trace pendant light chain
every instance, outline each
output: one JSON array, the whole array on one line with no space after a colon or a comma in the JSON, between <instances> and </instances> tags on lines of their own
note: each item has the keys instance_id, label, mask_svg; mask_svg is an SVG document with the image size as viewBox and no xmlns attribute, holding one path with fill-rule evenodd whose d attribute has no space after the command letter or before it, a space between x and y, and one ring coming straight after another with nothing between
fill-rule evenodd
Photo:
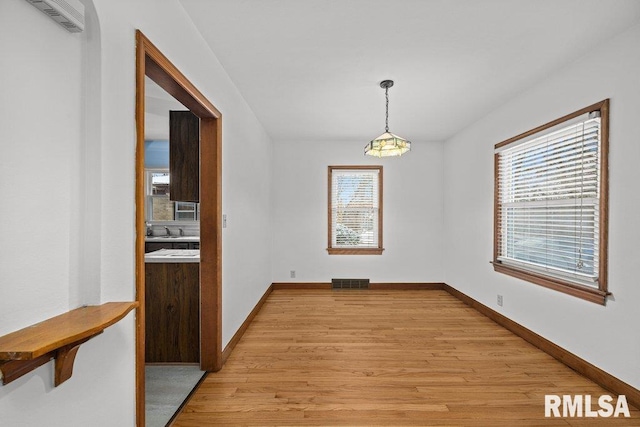
<instances>
[{"instance_id":1,"label":"pendant light chain","mask_svg":"<svg viewBox=\"0 0 640 427\"><path fill-rule=\"evenodd\" d=\"M411 150L411 142L389 132L389 88L393 86L394 84L393 80L382 80L379 86L385 90L385 133L374 139L365 146L365 155L380 157L399 156Z\"/></svg>"},{"instance_id":2,"label":"pendant light chain","mask_svg":"<svg viewBox=\"0 0 640 427\"><path fill-rule=\"evenodd\" d=\"M388 87L389 86L385 87L386 106L385 125L385 132L388 132L389 130L388 122L389 112L389 100L388 91Z\"/></svg>"}]
</instances>

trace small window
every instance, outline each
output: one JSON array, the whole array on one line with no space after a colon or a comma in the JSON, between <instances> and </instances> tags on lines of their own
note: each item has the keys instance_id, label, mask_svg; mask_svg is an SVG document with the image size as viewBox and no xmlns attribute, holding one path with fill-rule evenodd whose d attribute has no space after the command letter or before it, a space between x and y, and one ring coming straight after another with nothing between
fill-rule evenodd
<instances>
[{"instance_id":1,"label":"small window","mask_svg":"<svg viewBox=\"0 0 640 427\"><path fill-rule=\"evenodd\" d=\"M329 207L328 211L329 223L328 227L329 233L328 250L329 254L364 254L379 255L383 252L382 241L382 166L329 166L328 170L329 180Z\"/></svg>"},{"instance_id":2,"label":"small window","mask_svg":"<svg viewBox=\"0 0 640 427\"><path fill-rule=\"evenodd\" d=\"M199 220L199 204L191 202L181 202L175 201L175 212L174 219L177 221L194 221Z\"/></svg>"},{"instance_id":3,"label":"small window","mask_svg":"<svg viewBox=\"0 0 640 427\"><path fill-rule=\"evenodd\" d=\"M172 201L169 198L169 185L170 175L168 169L146 169L146 184L147 200L146 207L147 211L146 218L147 221L199 221L199 203Z\"/></svg>"},{"instance_id":4,"label":"small window","mask_svg":"<svg viewBox=\"0 0 640 427\"><path fill-rule=\"evenodd\" d=\"M604 305L607 293L607 276L608 104L606 100L496 145L495 162L495 199L494 270Z\"/></svg>"}]
</instances>

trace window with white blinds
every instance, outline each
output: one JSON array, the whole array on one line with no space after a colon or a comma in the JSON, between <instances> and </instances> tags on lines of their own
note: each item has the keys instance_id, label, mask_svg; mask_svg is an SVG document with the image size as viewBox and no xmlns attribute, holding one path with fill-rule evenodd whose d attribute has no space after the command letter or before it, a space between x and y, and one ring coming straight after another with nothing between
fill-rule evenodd
<instances>
[{"instance_id":1,"label":"window with white blinds","mask_svg":"<svg viewBox=\"0 0 640 427\"><path fill-rule=\"evenodd\" d=\"M572 294L585 293L598 302L606 296L606 263L606 210L602 209L606 201L606 136L608 105L607 101L595 105L515 138L496 145L496 178L494 267L498 270L523 278L554 288L569 286Z\"/></svg>"},{"instance_id":2,"label":"window with white blinds","mask_svg":"<svg viewBox=\"0 0 640 427\"><path fill-rule=\"evenodd\" d=\"M328 250L330 254L380 254L382 249L382 166L329 166L329 237Z\"/></svg>"}]
</instances>

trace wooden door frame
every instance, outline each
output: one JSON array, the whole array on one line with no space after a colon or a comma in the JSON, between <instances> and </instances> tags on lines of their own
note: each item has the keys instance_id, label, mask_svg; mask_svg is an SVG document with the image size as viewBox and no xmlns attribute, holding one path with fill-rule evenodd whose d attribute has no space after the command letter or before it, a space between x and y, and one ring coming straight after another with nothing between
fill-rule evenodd
<instances>
[{"instance_id":1,"label":"wooden door frame","mask_svg":"<svg viewBox=\"0 0 640 427\"><path fill-rule=\"evenodd\" d=\"M221 297L222 279L222 189L221 185L222 155L222 115L206 98L150 41L141 31L136 30L136 129L137 133L136 152L136 299L139 303L136 314L136 422L138 427L145 427L145 268L144 254L146 230L144 205L145 201L144 167L145 75L150 78L200 118L200 311L200 368L206 371L219 371L222 366L222 301Z\"/></svg>"}]
</instances>

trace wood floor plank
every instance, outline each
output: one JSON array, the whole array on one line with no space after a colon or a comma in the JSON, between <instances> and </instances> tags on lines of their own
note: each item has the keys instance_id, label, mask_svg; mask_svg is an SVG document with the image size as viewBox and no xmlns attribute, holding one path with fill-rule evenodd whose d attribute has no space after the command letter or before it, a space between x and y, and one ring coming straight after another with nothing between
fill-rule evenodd
<instances>
[{"instance_id":1,"label":"wood floor plank","mask_svg":"<svg viewBox=\"0 0 640 427\"><path fill-rule=\"evenodd\" d=\"M595 402L601 394L611 394L479 313L443 290L383 291L282 290L273 291L240 340L221 371L209 374L172 425L179 427L226 425L364 425L521 426L640 426L640 411L631 407L631 418L544 418L544 398L546 394L590 394Z\"/></svg>"}]
</instances>

